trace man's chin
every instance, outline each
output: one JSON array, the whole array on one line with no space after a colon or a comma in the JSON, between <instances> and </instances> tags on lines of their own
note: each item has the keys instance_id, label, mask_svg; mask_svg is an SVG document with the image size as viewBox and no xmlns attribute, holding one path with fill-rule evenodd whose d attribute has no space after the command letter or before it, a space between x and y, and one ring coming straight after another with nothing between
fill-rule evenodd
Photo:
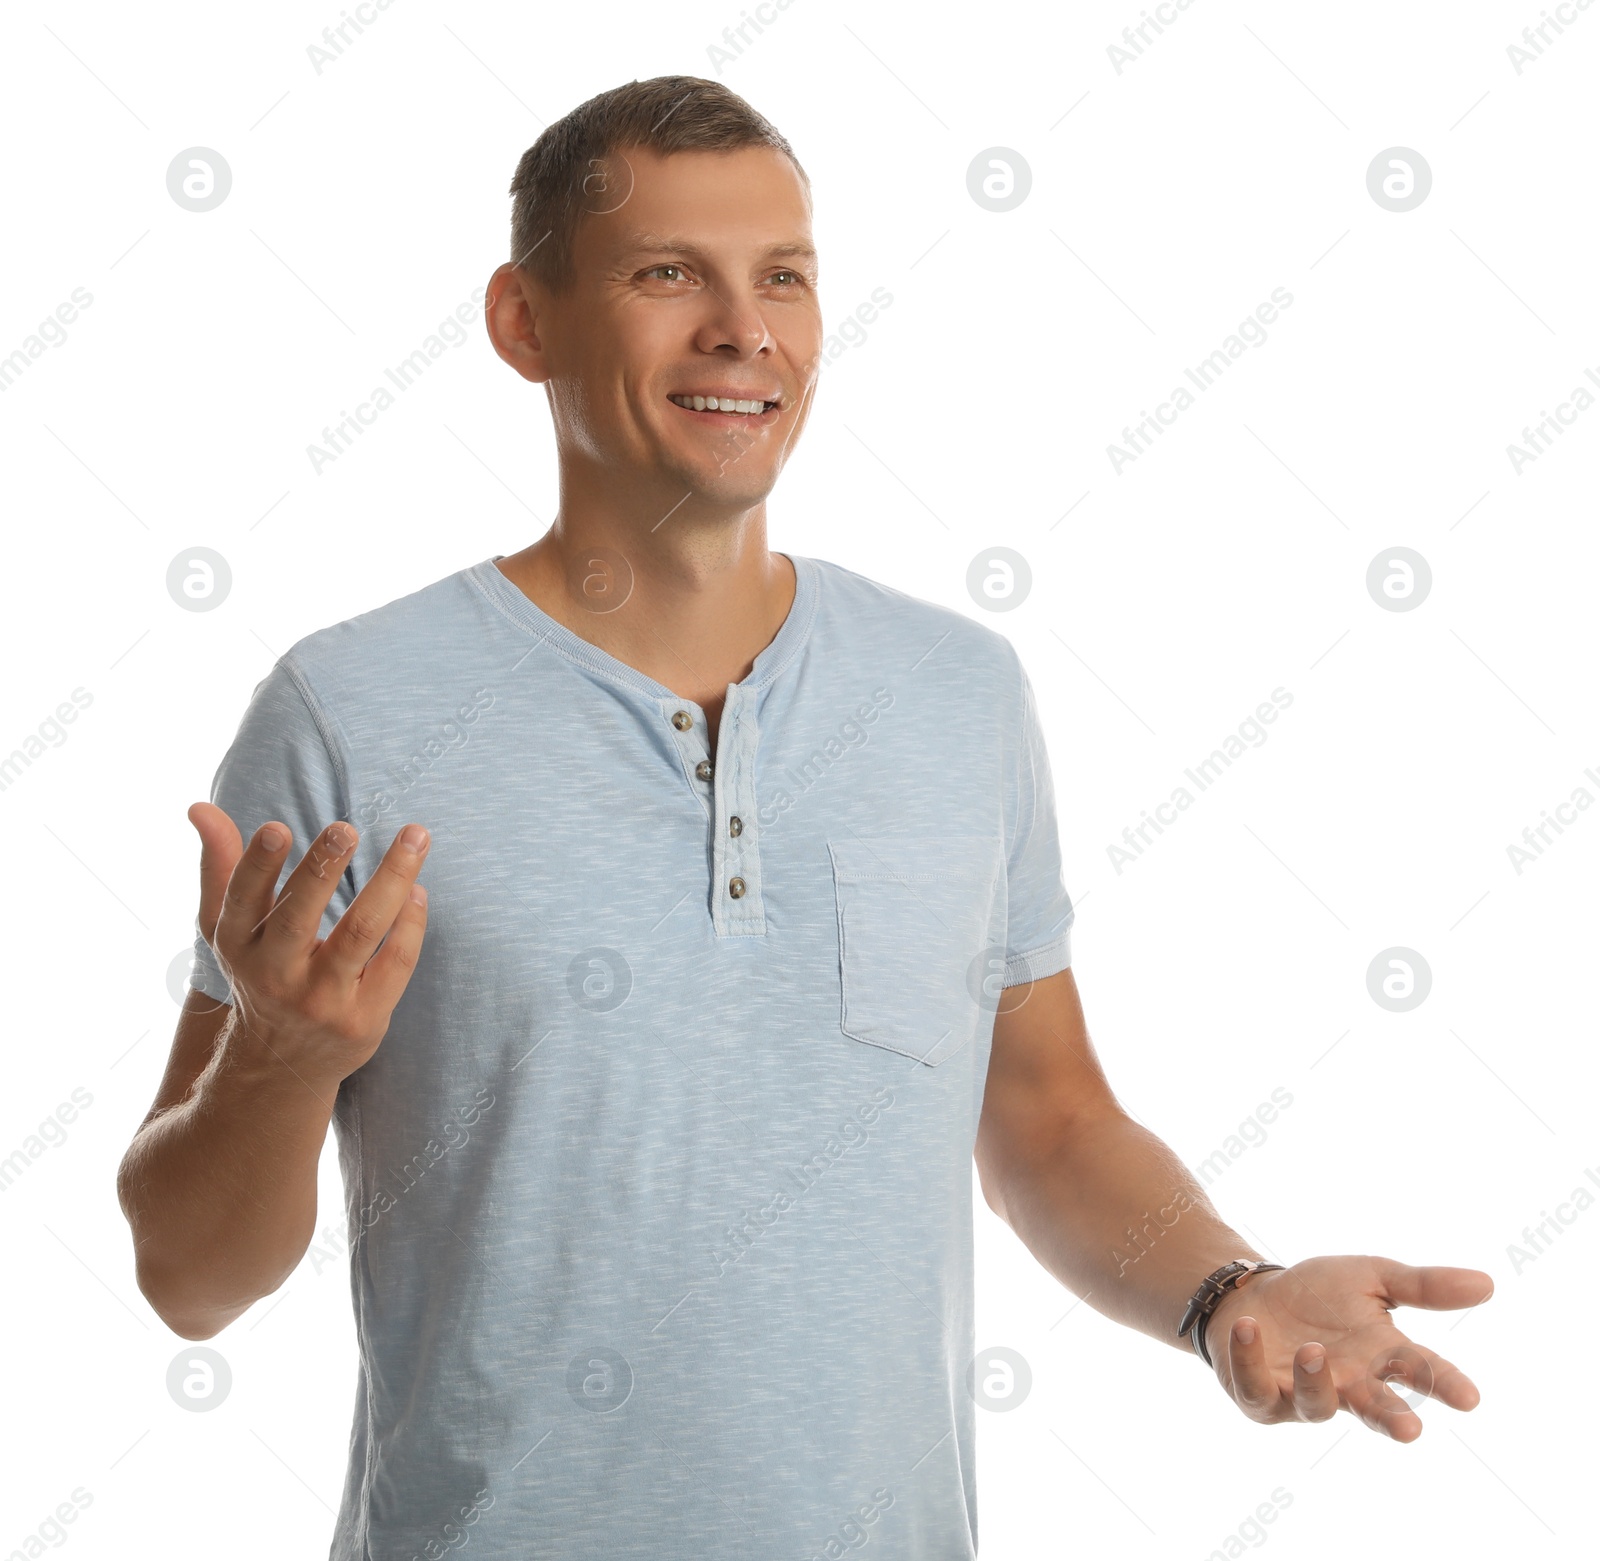
<instances>
[{"instance_id":1,"label":"man's chin","mask_svg":"<svg viewBox=\"0 0 1600 1561\"><path fill-rule=\"evenodd\" d=\"M729 511L748 509L762 503L775 485L776 475L750 468L740 472L731 468L720 470L713 464L709 469L702 464L673 466L669 473L671 484L681 486L683 511L707 507Z\"/></svg>"}]
</instances>

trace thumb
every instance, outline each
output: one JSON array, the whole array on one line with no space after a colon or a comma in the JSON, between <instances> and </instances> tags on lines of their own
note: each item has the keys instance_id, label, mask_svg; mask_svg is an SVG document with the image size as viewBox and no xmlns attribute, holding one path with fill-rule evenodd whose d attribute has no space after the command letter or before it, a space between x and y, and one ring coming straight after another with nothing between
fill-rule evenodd
<instances>
[{"instance_id":1,"label":"thumb","mask_svg":"<svg viewBox=\"0 0 1600 1561\"><path fill-rule=\"evenodd\" d=\"M1483 1271L1449 1266L1413 1266L1391 1261L1381 1261L1377 1268L1384 1298L1388 1304L1435 1310L1452 1310L1476 1306L1490 1298L1494 1289L1492 1277Z\"/></svg>"},{"instance_id":2,"label":"thumb","mask_svg":"<svg viewBox=\"0 0 1600 1561\"><path fill-rule=\"evenodd\" d=\"M195 802L186 813L200 837L201 845L200 879L201 887L198 926L207 943L214 946L215 933L228 883L243 850L240 831L228 814L210 802Z\"/></svg>"}]
</instances>

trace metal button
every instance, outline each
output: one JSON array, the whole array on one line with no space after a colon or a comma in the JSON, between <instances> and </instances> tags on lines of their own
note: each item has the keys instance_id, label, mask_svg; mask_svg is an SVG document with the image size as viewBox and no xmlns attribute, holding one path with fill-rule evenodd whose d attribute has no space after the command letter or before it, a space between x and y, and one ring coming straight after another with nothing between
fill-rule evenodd
<instances>
[{"instance_id":1,"label":"metal button","mask_svg":"<svg viewBox=\"0 0 1600 1561\"><path fill-rule=\"evenodd\" d=\"M702 781L707 781L712 778L713 768L711 761L702 759L695 768L695 776Z\"/></svg>"},{"instance_id":2,"label":"metal button","mask_svg":"<svg viewBox=\"0 0 1600 1561\"><path fill-rule=\"evenodd\" d=\"M745 881L740 877L736 876L729 881L729 890L730 896L735 899L742 898L746 891Z\"/></svg>"},{"instance_id":3,"label":"metal button","mask_svg":"<svg viewBox=\"0 0 1600 1561\"><path fill-rule=\"evenodd\" d=\"M673 714L671 718L673 725L680 731L685 730L692 726L693 719L689 712L680 709Z\"/></svg>"},{"instance_id":4,"label":"metal button","mask_svg":"<svg viewBox=\"0 0 1600 1561\"><path fill-rule=\"evenodd\" d=\"M729 823L730 835L737 837L742 834L743 827L741 818L735 815L730 818Z\"/></svg>"}]
</instances>

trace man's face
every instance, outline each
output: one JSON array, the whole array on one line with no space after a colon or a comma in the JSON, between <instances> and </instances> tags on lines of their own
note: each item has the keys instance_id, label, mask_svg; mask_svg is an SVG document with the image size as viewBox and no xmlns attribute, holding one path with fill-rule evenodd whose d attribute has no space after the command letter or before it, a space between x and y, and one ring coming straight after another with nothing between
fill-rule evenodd
<instances>
[{"instance_id":1,"label":"man's face","mask_svg":"<svg viewBox=\"0 0 1600 1561\"><path fill-rule=\"evenodd\" d=\"M587 179L573 247L574 283L565 295L532 288L541 365L561 446L636 484L640 493L675 504L680 490L734 509L753 507L770 492L806 420L817 375L823 334L806 188L787 156L767 148L669 154L627 147ZM694 409L686 400L711 397L776 404L750 412Z\"/></svg>"}]
</instances>

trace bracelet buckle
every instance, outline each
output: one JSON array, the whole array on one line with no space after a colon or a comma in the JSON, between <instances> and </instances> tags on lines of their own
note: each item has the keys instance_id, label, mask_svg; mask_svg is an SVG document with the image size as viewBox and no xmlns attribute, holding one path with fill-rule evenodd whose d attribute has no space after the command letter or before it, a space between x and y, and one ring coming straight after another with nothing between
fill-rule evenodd
<instances>
[{"instance_id":1,"label":"bracelet buckle","mask_svg":"<svg viewBox=\"0 0 1600 1561\"><path fill-rule=\"evenodd\" d=\"M1178 1336L1188 1335L1196 1352L1209 1368L1214 1365L1204 1338L1206 1324L1224 1295L1251 1274L1273 1270L1283 1270L1286 1265L1257 1259L1237 1259L1224 1264L1203 1280L1190 1299L1177 1330Z\"/></svg>"}]
</instances>

